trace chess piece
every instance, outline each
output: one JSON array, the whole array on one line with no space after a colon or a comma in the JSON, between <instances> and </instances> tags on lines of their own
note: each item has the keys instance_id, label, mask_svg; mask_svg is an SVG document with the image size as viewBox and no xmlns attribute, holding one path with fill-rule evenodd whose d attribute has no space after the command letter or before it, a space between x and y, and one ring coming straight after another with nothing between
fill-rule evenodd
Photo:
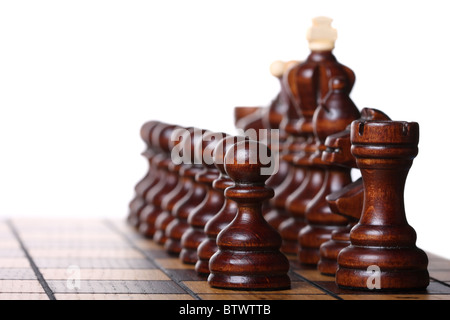
<instances>
[{"instance_id":1,"label":"chess piece","mask_svg":"<svg viewBox=\"0 0 450 320\"><path fill-rule=\"evenodd\" d=\"M416 234L413 228L408 224L404 207L404 191L407 175L414 159L418 155L419 126L416 122L365 120L353 121L351 128L351 152L355 156L357 165L361 172L364 185L364 198L363 211L360 219L350 232L351 245L340 251L338 258L338 269L336 273L336 282L339 287L366 290L372 289L378 291L401 290L418 290L426 288L429 283L429 275L427 270L428 260L427 255L415 245Z\"/></svg>"},{"instance_id":2,"label":"chess piece","mask_svg":"<svg viewBox=\"0 0 450 320\"><path fill-rule=\"evenodd\" d=\"M264 155L270 155L270 151L265 144L250 140L237 143L228 150L225 156L225 169L231 179L236 183L224 191L226 197L237 202L238 210L235 219L219 233L217 240L218 250L210 259L210 274L208 278L209 285L213 287L229 289L258 290L267 290L286 289L290 287L290 279L287 274L289 267L289 261L279 250L281 243L281 238L276 230L267 223L262 214L262 202L274 195L274 190L264 185L268 177L267 172L272 164Z\"/></svg>"},{"instance_id":3,"label":"chess piece","mask_svg":"<svg viewBox=\"0 0 450 320\"><path fill-rule=\"evenodd\" d=\"M323 181L321 188L306 208L305 216L307 223L305 227L301 229L298 236L299 242L299 261L304 264L316 265L320 258L320 245L331 238L331 233L337 229L341 229L348 224L348 220L344 217L333 213L330 208L326 200L326 196L343 188L352 182L351 179L350 168L340 166L328 163L322 160L322 152L326 150L325 143L326 138L333 134L344 130L352 121L360 118L360 112L348 95L348 83L345 77L333 77L330 81L330 90L326 97L316 110L313 117L314 131L317 143L317 149L310 159L312 166L322 170L324 174Z\"/></svg>"},{"instance_id":4,"label":"chess piece","mask_svg":"<svg viewBox=\"0 0 450 320\"><path fill-rule=\"evenodd\" d=\"M139 232L149 238L153 237L155 230L155 222L157 218L163 211L161 205L163 197L169 193L176 186L178 179L177 174L169 171L169 167L172 161L170 155L172 144L171 138L172 132L178 128L178 126L161 123L156 130L160 129L157 136L160 155L164 158L158 163L157 167L160 172L160 177L159 182L146 192L146 206L141 210L140 219Z\"/></svg>"},{"instance_id":5,"label":"chess piece","mask_svg":"<svg viewBox=\"0 0 450 320\"><path fill-rule=\"evenodd\" d=\"M359 221L362 211L364 190L361 177L355 181L341 189L326 196L326 200L332 212L345 217L349 220L349 224L343 229L334 230L331 235L331 239L323 243L320 247L320 258L317 267L322 274L334 276L337 269L337 258L340 251L344 248L350 245L350 232L354 225ZM322 160L331 163L350 168L357 168L355 157L351 154L350 129L350 124L344 131L328 136L325 141L326 150L322 154ZM361 119L366 120L390 120L388 116L376 109L363 108L361 112Z\"/></svg>"},{"instance_id":6,"label":"chess piece","mask_svg":"<svg viewBox=\"0 0 450 320\"><path fill-rule=\"evenodd\" d=\"M179 172L182 182L189 191L173 206L172 214L174 218L166 227L166 241L164 245L165 250L170 254L178 256L182 250L181 239L183 235L189 227L188 218L189 214L205 199L206 193L205 185L196 182L195 177L205 169L201 163L195 159L195 147L198 143L197 141L202 138L202 134L206 131L196 128L187 131L182 138L183 140L180 145L181 149L185 152L182 157L183 161L182 166Z\"/></svg>"},{"instance_id":7,"label":"chess piece","mask_svg":"<svg viewBox=\"0 0 450 320\"><path fill-rule=\"evenodd\" d=\"M209 274L209 261L211 257L218 249L216 241L218 233L225 228L234 218L237 212L237 206L236 202L230 199L226 198L223 206L217 214L206 223L204 230L207 238L202 241L197 250L198 260L195 266L195 270L200 274ZM233 146L236 143L244 140L245 138L241 136L228 136L220 141L219 141L214 151L214 164L220 172L220 176L213 182L213 188L219 192L223 193L225 189L234 185L234 183L225 171L224 162L224 157L229 148Z\"/></svg>"},{"instance_id":8,"label":"chess piece","mask_svg":"<svg viewBox=\"0 0 450 320\"><path fill-rule=\"evenodd\" d=\"M324 17L313 18L313 26L308 30L307 37L311 52L305 61L291 69L286 75L291 97L298 109L301 119L298 124L298 130L305 136L305 141L297 154L293 159L293 166L304 168L306 173L303 182L290 195L285 204L285 208L290 217L284 224L279 226L279 230L283 238L283 251L291 253L300 250L300 245L296 239L305 224L307 206L321 190L324 183L325 173L323 167L312 164L310 158L317 152L318 142L314 130L314 114L319 105L328 94L330 79L337 76L344 78L347 84L345 88L346 93L350 93L355 80L355 76L352 70L338 62L332 51L337 37L337 31L331 27L331 19ZM302 263L317 263L317 257L306 261L302 253L299 258Z\"/></svg>"},{"instance_id":9,"label":"chess piece","mask_svg":"<svg viewBox=\"0 0 450 320\"><path fill-rule=\"evenodd\" d=\"M258 133L259 129L264 129L264 121L263 119L267 111L267 107L260 107L262 106L254 107L247 107L239 106L235 108L235 127L244 131L250 129L254 129Z\"/></svg>"},{"instance_id":10,"label":"chess piece","mask_svg":"<svg viewBox=\"0 0 450 320\"><path fill-rule=\"evenodd\" d=\"M177 184L175 188L168 194L162 199L161 206L163 210L155 220L155 232L153 236L154 241L159 244L164 245L167 239L165 230L169 224L174 218L172 211L177 202L181 200L189 191L189 184L185 183L180 174L180 171L183 166L183 163L175 163L172 161L169 165L168 170L172 173L177 177ZM181 139L176 139L182 137L186 132L191 132L195 128L181 128L172 133L172 137L175 139L174 146L175 148L180 142L181 144Z\"/></svg>"},{"instance_id":11,"label":"chess piece","mask_svg":"<svg viewBox=\"0 0 450 320\"><path fill-rule=\"evenodd\" d=\"M156 156L155 147L152 143L152 134L159 123L158 121L148 121L142 125L140 132L141 137L146 145L146 150L141 154L148 160L148 169L146 175L135 185L135 195L129 206L129 213L127 219L129 224L137 228L139 227L139 218L141 210L146 206L145 197L145 193L160 180L156 170L157 162Z\"/></svg>"},{"instance_id":12,"label":"chess piece","mask_svg":"<svg viewBox=\"0 0 450 320\"><path fill-rule=\"evenodd\" d=\"M282 129L282 123L286 120L286 115L289 111L290 97L287 91L288 89L284 82L283 77L286 72L294 66L299 64L301 62L293 60L289 61L285 61L277 60L272 63L270 67L270 71L273 76L279 80L280 90L276 96L272 101L268 107L265 115L263 119L265 128L276 129L281 129L280 135L280 139L284 141L286 133Z\"/></svg>"},{"instance_id":13,"label":"chess piece","mask_svg":"<svg viewBox=\"0 0 450 320\"><path fill-rule=\"evenodd\" d=\"M298 124L301 119L298 109L295 105L288 92L288 86L286 82L286 74L299 63L292 63L291 67L286 69L281 80L281 89L279 101L287 104L287 110L279 125L280 130L283 134L282 148L279 155L280 159L280 166L279 171L272 176L267 181L267 185L274 188L275 196L269 200L269 205L264 204L263 211L264 216L268 223L276 229L285 221L290 217L285 208L287 199L302 182L305 176L305 172L303 168L293 166L293 159L300 149L305 140L304 135L298 128ZM275 181L281 181L276 184Z\"/></svg>"},{"instance_id":14,"label":"chess piece","mask_svg":"<svg viewBox=\"0 0 450 320\"><path fill-rule=\"evenodd\" d=\"M217 143L225 137L225 133L205 132L199 141L195 153L198 159L204 165L205 170L197 174L195 179L198 183L203 185L206 191L206 195L204 199L193 211L189 213L188 219L189 227L183 235L181 239L181 243L182 249L180 253L180 258L183 263L190 264L194 264L198 261L197 250L200 243L207 238L204 229L206 223L219 212L223 205L225 200L222 190L217 190L212 187L212 183L219 177L220 173L214 164L212 153Z\"/></svg>"},{"instance_id":15,"label":"chess piece","mask_svg":"<svg viewBox=\"0 0 450 320\"><path fill-rule=\"evenodd\" d=\"M276 146L269 144L270 140L261 142L267 143L272 152L277 152L280 158L278 171L274 174L266 181L266 185L270 187L275 188L281 184L286 178L289 172L289 163L283 160L281 154L285 154L285 144L292 149L292 142L286 143L287 139L291 140L293 138L288 138L285 128L287 121L287 119L293 110L295 112L293 117L298 117L298 115L295 111L295 107L291 105L290 97L287 91L288 89L284 80L284 75L294 66L300 63L299 61L281 61L279 60L272 63L270 69L272 75L278 79L280 86L280 91L269 107L264 119L265 127L271 130L278 130L278 145ZM270 224L276 228L280 222L276 217L271 218L268 214L271 206L267 206L263 208L264 215ZM275 197L278 195L275 189ZM274 215L278 215L275 211Z\"/></svg>"}]
</instances>

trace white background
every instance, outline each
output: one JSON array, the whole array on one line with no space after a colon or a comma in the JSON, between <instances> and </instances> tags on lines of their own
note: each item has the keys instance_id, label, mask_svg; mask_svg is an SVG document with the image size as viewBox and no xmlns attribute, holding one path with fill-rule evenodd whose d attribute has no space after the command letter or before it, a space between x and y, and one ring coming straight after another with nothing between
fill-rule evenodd
<instances>
[{"instance_id":1,"label":"white background","mask_svg":"<svg viewBox=\"0 0 450 320\"><path fill-rule=\"evenodd\" d=\"M411 1L286 1L229 1L113 1L84 0L28 1L0 1L0 213L2 217L98 217L125 218L135 183L144 175L148 165L139 153L145 148L139 136L139 128L146 120L159 120L172 123L234 133L233 110L235 106L267 105L279 90L278 81L269 74L269 67L273 60L305 59L309 52L305 35L313 17L323 15L333 18L333 25L338 31L335 54L339 61L355 71L357 79L351 96L360 109L370 107L383 110L394 120L419 121L421 131L420 150L408 177L405 193L405 203L408 220L418 233L417 244L424 249L450 258L449 162L448 126L450 79L450 26L449 11L445 0Z\"/></svg>"}]
</instances>

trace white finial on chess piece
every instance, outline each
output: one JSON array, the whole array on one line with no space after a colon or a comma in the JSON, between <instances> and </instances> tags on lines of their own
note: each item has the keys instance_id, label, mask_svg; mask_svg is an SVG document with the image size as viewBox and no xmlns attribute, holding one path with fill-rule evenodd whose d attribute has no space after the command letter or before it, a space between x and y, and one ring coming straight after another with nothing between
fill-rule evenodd
<instances>
[{"instance_id":1,"label":"white finial on chess piece","mask_svg":"<svg viewBox=\"0 0 450 320\"><path fill-rule=\"evenodd\" d=\"M320 16L312 19L313 25L308 29L306 37L309 43L310 50L315 51L326 51L334 49L335 42L337 38L337 30L332 27L331 24L333 20L330 18Z\"/></svg>"},{"instance_id":2,"label":"white finial on chess piece","mask_svg":"<svg viewBox=\"0 0 450 320\"><path fill-rule=\"evenodd\" d=\"M277 60L272 63L270 67L270 71L272 75L279 78L282 77L285 72L289 69L295 65L296 65L301 62L300 61L294 60L285 61L279 60Z\"/></svg>"}]
</instances>

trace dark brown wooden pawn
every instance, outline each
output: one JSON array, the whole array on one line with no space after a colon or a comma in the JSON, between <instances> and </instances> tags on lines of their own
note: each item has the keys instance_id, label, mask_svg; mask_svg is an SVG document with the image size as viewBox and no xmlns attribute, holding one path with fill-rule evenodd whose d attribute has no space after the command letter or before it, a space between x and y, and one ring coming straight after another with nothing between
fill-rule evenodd
<instances>
[{"instance_id":1,"label":"dark brown wooden pawn","mask_svg":"<svg viewBox=\"0 0 450 320\"><path fill-rule=\"evenodd\" d=\"M163 160L158 163L158 168L161 173L159 182L146 193L146 206L141 210L140 219L139 232L146 237L151 238L153 237L155 230L155 222L157 218L163 211L161 207L162 199L177 185L178 179L177 174L169 171L169 167L172 161L170 153L172 144L171 139L172 132L178 128L176 125L160 124L161 129L158 136L159 141L158 143Z\"/></svg>"},{"instance_id":2,"label":"dark brown wooden pawn","mask_svg":"<svg viewBox=\"0 0 450 320\"><path fill-rule=\"evenodd\" d=\"M360 112L348 95L347 82L346 78L342 77L335 77L330 80L330 90L326 97L316 110L313 117L314 131L317 142L317 151L311 157L311 163L313 167L322 168L325 173L322 186L319 191L308 205L306 209L305 216L308 225L301 229L299 235L299 261L304 264L316 265L320 258L320 245L330 239L333 231L345 227L348 223L347 219L332 212L326 200L326 196L332 193L340 190L352 182L350 172L350 168L330 164L322 160L322 152L326 150L324 143L327 137L331 135L344 130L352 121L360 118Z\"/></svg>"},{"instance_id":3,"label":"dark brown wooden pawn","mask_svg":"<svg viewBox=\"0 0 450 320\"><path fill-rule=\"evenodd\" d=\"M341 251L338 257L338 269L336 273L336 282L339 287L354 289L383 291L396 290L416 290L425 289L429 284L429 275L427 270L428 260L427 255L420 249L416 247L416 232L407 222L404 206L404 189L408 172L418 152L419 130L419 125L415 122L367 120L361 120L352 122L351 129L351 152L356 158L357 165L361 172L364 185L364 202L362 215L359 222L350 232L351 245Z\"/></svg>"},{"instance_id":4,"label":"dark brown wooden pawn","mask_svg":"<svg viewBox=\"0 0 450 320\"><path fill-rule=\"evenodd\" d=\"M168 194L163 198L161 205L163 212L159 215L155 221L155 232L153 238L153 240L159 244L164 245L167 239L166 233L166 229L169 224L174 218L172 211L177 202L181 200L189 191L189 184L185 183L180 174L180 171L183 166L183 163L178 163L170 162L168 170L176 175L178 179L176 187ZM185 134L187 134L193 130L193 128L181 128L174 131L172 135L174 142L175 140L174 147L175 149L182 140L181 137Z\"/></svg>"},{"instance_id":5,"label":"dark brown wooden pawn","mask_svg":"<svg viewBox=\"0 0 450 320\"><path fill-rule=\"evenodd\" d=\"M202 241L197 250L198 260L195 266L195 270L200 274L209 274L209 261L211 257L218 249L216 241L218 233L225 228L234 218L237 212L237 203L230 199L226 198L223 206L215 216L206 223L204 230L205 230L206 238ZM234 182L229 177L225 170L224 163L224 157L228 149L234 146L234 144L245 139L244 137L229 136L219 141L214 151L214 160L215 166L220 170L220 175L213 183L213 188L223 193L225 189L234 185Z\"/></svg>"},{"instance_id":6,"label":"dark brown wooden pawn","mask_svg":"<svg viewBox=\"0 0 450 320\"><path fill-rule=\"evenodd\" d=\"M224 190L226 197L237 202L238 206L238 211L234 220L220 232L217 238L218 251L210 258L210 274L207 280L210 286L219 288L249 290L269 290L286 289L290 287L290 279L287 274L289 267L289 261L279 250L281 243L281 238L277 231L267 223L262 214L262 203L274 195L274 190L265 186L265 182L269 176L267 171L273 163L266 162L267 158L264 154L268 155L270 151L264 144L254 141L243 141L228 150L225 156L225 168L230 178L234 181L235 185Z\"/></svg>"},{"instance_id":7,"label":"dark brown wooden pawn","mask_svg":"<svg viewBox=\"0 0 450 320\"><path fill-rule=\"evenodd\" d=\"M329 194L326 198L332 212L345 217L349 220L349 224L343 229L334 230L331 235L331 239L323 243L320 247L320 258L317 267L322 274L327 275L334 276L337 269L337 258L340 251L344 248L350 245L350 232L354 225L359 221L362 211L364 191L362 179L360 178L338 191ZM351 153L350 130L350 125L343 132L328 136L325 142L326 149L322 154L322 160L332 164L336 164L351 168L357 168L355 157ZM361 112L361 119L368 120L390 120L388 116L379 110L375 109L364 108Z\"/></svg>"},{"instance_id":8,"label":"dark brown wooden pawn","mask_svg":"<svg viewBox=\"0 0 450 320\"><path fill-rule=\"evenodd\" d=\"M183 235L181 239L181 243L182 249L180 253L180 258L183 263L190 264L194 264L198 261L197 249L201 242L207 238L204 228L206 223L218 213L224 204L225 198L222 190L217 190L212 187L213 182L220 176L220 172L214 164L212 153L218 142L227 136L223 133L206 132L198 143L196 150L197 159L199 159L206 170L203 171L196 175L195 179L199 184L203 184L206 190L206 195L204 200L193 211L189 213L188 219L189 227Z\"/></svg>"},{"instance_id":9,"label":"dark brown wooden pawn","mask_svg":"<svg viewBox=\"0 0 450 320\"><path fill-rule=\"evenodd\" d=\"M204 185L195 181L195 177L201 172L205 170L201 162L196 162L194 148L198 140L202 138L202 134L206 131L196 128L187 131L183 138L183 140L179 146L181 147L180 151L182 159L182 166L179 171L183 184L189 191L173 206L172 214L174 218L166 227L166 241L164 245L165 250L170 254L177 256L180 254L182 248L181 243L181 239L183 235L189 227L188 218L189 214L205 199L206 193L206 189Z\"/></svg>"},{"instance_id":10,"label":"dark brown wooden pawn","mask_svg":"<svg viewBox=\"0 0 450 320\"><path fill-rule=\"evenodd\" d=\"M362 179L360 178L345 187L326 196L326 200L332 212L347 218L349 222L347 226L341 229L334 230L331 234L331 239L321 244L319 249L320 257L317 267L322 274L327 275L334 276L337 269L337 256L342 249L350 245L350 230L358 221L362 212L363 194L363 188ZM356 168L356 162L350 151L350 129L348 126L347 129L336 134L328 136L325 142L326 149L322 154L322 160L333 164L351 168Z\"/></svg>"},{"instance_id":11,"label":"dark brown wooden pawn","mask_svg":"<svg viewBox=\"0 0 450 320\"><path fill-rule=\"evenodd\" d=\"M305 176L305 172L302 168L293 166L293 159L297 153L301 150L301 147L305 140L303 132L298 129L298 125L301 119L298 109L294 104L293 100L289 98L287 91L286 76L284 76L282 83L283 93L286 97L285 100L288 104L287 112L282 120L280 124L280 128L285 134L285 140L283 143L281 152L279 156L279 160L281 170L268 179L267 185L273 186L275 194L273 198L268 201L269 205L267 210L263 207L263 214L268 223L276 229L285 221L291 217L285 209L287 199L302 182ZM283 178L282 183L275 185L271 179L279 179L280 174Z\"/></svg>"},{"instance_id":12,"label":"dark brown wooden pawn","mask_svg":"<svg viewBox=\"0 0 450 320\"><path fill-rule=\"evenodd\" d=\"M153 143L152 139L154 130L160 122L156 121L150 121L143 124L140 131L141 138L146 143L146 150L141 154L147 159L149 167L146 175L135 185L135 195L133 199L129 204L129 213L127 219L129 224L138 229L140 223L139 218L141 210L145 207L146 203L145 198L147 191L159 181L159 175L157 169L157 163L161 158L157 156L156 147Z\"/></svg>"}]
</instances>

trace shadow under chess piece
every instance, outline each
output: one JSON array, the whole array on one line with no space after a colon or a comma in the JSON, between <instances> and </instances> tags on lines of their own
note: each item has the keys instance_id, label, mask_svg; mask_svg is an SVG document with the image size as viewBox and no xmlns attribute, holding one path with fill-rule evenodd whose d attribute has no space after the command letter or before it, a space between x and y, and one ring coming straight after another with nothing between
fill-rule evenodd
<instances>
[{"instance_id":1,"label":"shadow under chess piece","mask_svg":"<svg viewBox=\"0 0 450 320\"><path fill-rule=\"evenodd\" d=\"M336 273L336 282L339 287L352 289L384 291L397 290L416 290L425 289L429 284L429 275L427 270L428 258L424 251L415 246L416 234L414 229L408 224L404 207L404 189L408 172L418 152L419 126L417 122L389 121L369 121L359 120L353 122L351 126L351 152L355 156L358 168L360 169L364 185L364 198L363 211L360 220L351 231L350 235L351 245L341 251L338 257L338 269Z\"/></svg>"},{"instance_id":2,"label":"shadow under chess piece","mask_svg":"<svg viewBox=\"0 0 450 320\"><path fill-rule=\"evenodd\" d=\"M262 214L262 203L274 195L274 190L266 186L265 182L269 176L267 171L272 164L267 158L270 152L267 146L261 143L251 140L238 143L228 150L225 156L225 169L231 179L235 182L235 186L225 189L225 196L230 199L236 201L238 209L235 219L219 233L217 240L218 250L210 259L210 274L207 280L210 286L219 288L249 290L273 290L290 288L290 279L287 274L289 270L289 260L280 252L281 238L277 231L267 223Z\"/></svg>"}]
</instances>

